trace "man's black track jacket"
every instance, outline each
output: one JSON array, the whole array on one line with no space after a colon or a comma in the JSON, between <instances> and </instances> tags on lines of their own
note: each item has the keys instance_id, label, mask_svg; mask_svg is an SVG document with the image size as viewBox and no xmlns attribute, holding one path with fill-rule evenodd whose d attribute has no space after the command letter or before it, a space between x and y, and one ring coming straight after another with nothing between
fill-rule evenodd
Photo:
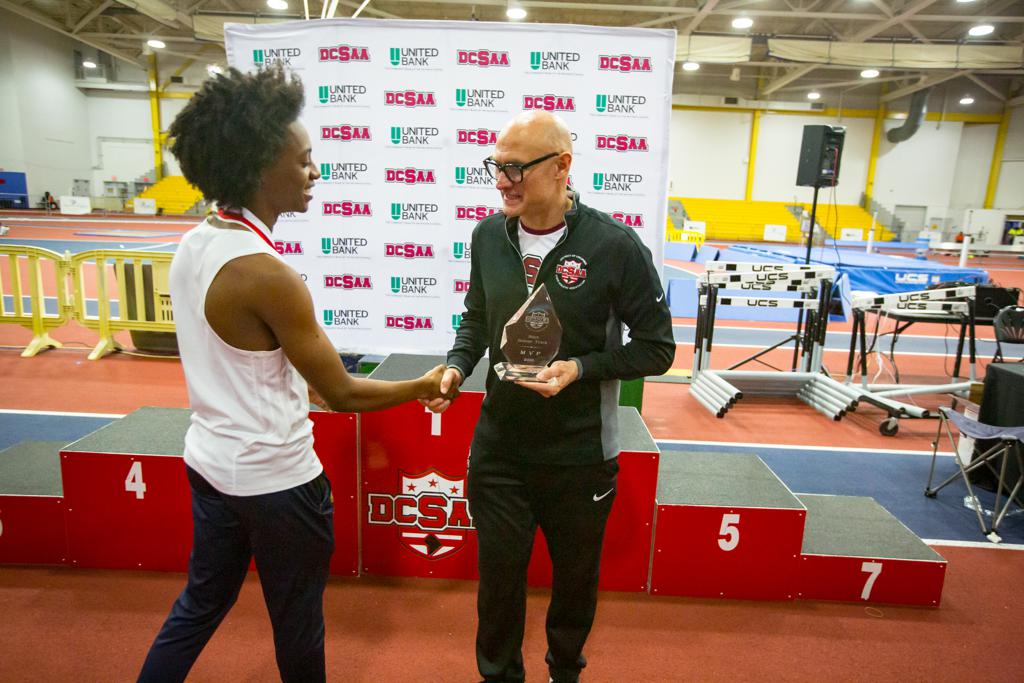
<instances>
[{"instance_id":1,"label":"man's black track jacket","mask_svg":"<svg viewBox=\"0 0 1024 683\"><path fill-rule=\"evenodd\" d=\"M583 376L550 399L520 386L498 380L492 364L506 359L499 348L504 325L529 296L518 241L518 220L498 213L479 222L472 235L470 286L460 327L446 361L467 376L488 349L491 364L486 381L487 393L473 440L472 452L498 453L518 461L553 464L591 464L618 456L617 415L619 380L662 374L670 368L675 352L671 315L651 255L633 230L601 212L582 205L573 192L571 209L565 214L567 233L542 262L534 287L545 283L564 332L557 360L579 359ZM629 327L629 343L622 344L622 323Z\"/></svg>"}]
</instances>

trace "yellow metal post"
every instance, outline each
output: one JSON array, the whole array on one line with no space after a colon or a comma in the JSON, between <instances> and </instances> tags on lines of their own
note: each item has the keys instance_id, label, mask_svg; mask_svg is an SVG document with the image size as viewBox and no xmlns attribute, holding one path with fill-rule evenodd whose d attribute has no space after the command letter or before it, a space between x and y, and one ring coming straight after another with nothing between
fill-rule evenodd
<instances>
[{"instance_id":1,"label":"yellow metal post","mask_svg":"<svg viewBox=\"0 0 1024 683\"><path fill-rule=\"evenodd\" d=\"M992 157L984 204L984 209L989 209L993 208L994 200L998 186L1003 154L1011 112L1011 108L1008 105L1004 110L1002 117L1000 121Z\"/></svg>"},{"instance_id":2,"label":"yellow metal post","mask_svg":"<svg viewBox=\"0 0 1024 683\"><path fill-rule=\"evenodd\" d=\"M163 179L163 167L161 133L160 109L158 83L157 58L156 53L149 53L148 58L148 68L149 94L154 151L154 164L156 181Z\"/></svg>"},{"instance_id":3,"label":"yellow metal post","mask_svg":"<svg viewBox=\"0 0 1024 683\"><path fill-rule=\"evenodd\" d=\"M880 146L880 142L884 126L885 115L886 111L884 103L880 102L875 115L873 132L868 165L865 190L866 201L865 210L870 211L870 205L873 195L878 154Z\"/></svg>"},{"instance_id":4,"label":"yellow metal post","mask_svg":"<svg viewBox=\"0 0 1024 683\"><path fill-rule=\"evenodd\" d=\"M746 201L752 201L752 194L756 164L756 154L758 142L759 126L761 115L761 110L755 110L753 114L749 144L748 159L748 164L744 197Z\"/></svg>"}]
</instances>

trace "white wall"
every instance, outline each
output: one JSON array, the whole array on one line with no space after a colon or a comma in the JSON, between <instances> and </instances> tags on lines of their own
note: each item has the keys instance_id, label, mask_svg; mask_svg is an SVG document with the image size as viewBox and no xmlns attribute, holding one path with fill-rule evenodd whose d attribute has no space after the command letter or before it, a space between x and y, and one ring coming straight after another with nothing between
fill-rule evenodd
<instances>
[{"instance_id":1,"label":"white wall","mask_svg":"<svg viewBox=\"0 0 1024 683\"><path fill-rule=\"evenodd\" d=\"M999 183L994 202L994 207L1018 211L1024 211L1024 105L1013 109L1007 132Z\"/></svg>"},{"instance_id":2,"label":"white wall","mask_svg":"<svg viewBox=\"0 0 1024 683\"><path fill-rule=\"evenodd\" d=\"M34 204L45 190L57 195L70 193L73 178L91 178L90 153L85 95L75 87L72 57L73 42L56 33L7 12L0 12L0 43L9 45L8 68L0 69L0 93L4 94L3 107L9 111L3 117L18 119L18 125L0 133L0 157L8 171L26 171L30 201Z\"/></svg>"},{"instance_id":3,"label":"white wall","mask_svg":"<svg viewBox=\"0 0 1024 683\"><path fill-rule=\"evenodd\" d=\"M950 198L950 206L957 208L983 208L992 156L998 130L998 124L964 124L957 158Z\"/></svg>"},{"instance_id":4,"label":"white wall","mask_svg":"<svg viewBox=\"0 0 1024 683\"><path fill-rule=\"evenodd\" d=\"M90 90L87 106L91 143L91 157L93 165L93 193L98 195L103 193L103 180L115 180L131 182L154 166L149 100L145 93L110 93Z\"/></svg>"},{"instance_id":5,"label":"white wall","mask_svg":"<svg viewBox=\"0 0 1024 683\"><path fill-rule=\"evenodd\" d=\"M671 147L669 165L670 195L727 199L744 199L752 113L711 112L687 110L673 110L670 122Z\"/></svg>"},{"instance_id":6,"label":"white wall","mask_svg":"<svg viewBox=\"0 0 1024 683\"><path fill-rule=\"evenodd\" d=\"M935 122L925 121L910 140L896 144L890 143L884 134L880 143L873 197L884 206L906 205L936 207L947 207L950 203L956 159L959 151L963 124L958 122L944 122L938 127ZM885 121L884 131L901 126L903 121ZM935 215L935 210L929 210L928 217Z\"/></svg>"},{"instance_id":7,"label":"white wall","mask_svg":"<svg viewBox=\"0 0 1024 683\"><path fill-rule=\"evenodd\" d=\"M766 201L790 201L795 199L800 202L810 203L813 198L813 188L795 186L804 125L839 125L847 127L841 160L839 182L836 188L836 201L841 204L858 204L865 185L873 124L873 119L836 119L824 117L766 113L761 117L753 193L752 199ZM819 202L823 201L823 193L819 192Z\"/></svg>"}]
</instances>

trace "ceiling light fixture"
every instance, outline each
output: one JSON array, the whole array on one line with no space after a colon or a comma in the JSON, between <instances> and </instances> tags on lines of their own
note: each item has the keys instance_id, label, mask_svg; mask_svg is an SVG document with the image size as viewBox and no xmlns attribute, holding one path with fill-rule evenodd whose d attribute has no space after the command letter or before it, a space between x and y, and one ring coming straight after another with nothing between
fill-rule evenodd
<instances>
[{"instance_id":1,"label":"ceiling light fixture","mask_svg":"<svg viewBox=\"0 0 1024 683\"><path fill-rule=\"evenodd\" d=\"M959 100L960 105L970 105L974 103L974 99L971 95L966 95Z\"/></svg>"},{"instance_id":2,"label":"ceiling light fixture","mask_svg":"<svg viewBox=\"0 0 1024 683\"><path fill-rule=\"evenodd\" d=\"M812 91L807 93L807 99L812 100L817 100L821 98L821 94L816 91Z\"/></svg>"},{"instance_id":3,"label":"ceiling light fixture","mask_svg":"<svg viewBox=\"0 0 1024 683\"><path fill-rule=\"evenodd\" d=\"M208 72L212 75L218 75L223 73L223 68L215 64L211 64L206 67Z\"/></svg>"},{"instance_id":4,"label":"ceiling light fixture","mask_svg":"<svg viewBox=\"0 0 1024 683\"><path fill-rule=\"evenodd\" d=\"M147 45L152 48L157 49L162 49L166 47L166 44L162 41L156 38L147 40Z\"/></svg>"},{"instance_id":5,"label":"ceiling light fixture","mask_svg":"<svg viewBox=\"0 0 1024 683\"><path fill-rule=\"evenodd\" d=\"M964 4L973 2L976 0L955 0L960 4Z\"/></svg>"},{"instance_id":6,"label":"ceiling light fixture","mask_svg":"<svg viewBox=\"0 0 1024 683\"><path fill-rule=\"evenodd\" d=\"M994 26L990 24L980 24L970 28L968 32L970 36L979 37L988 35L994 32Z\"/></svg>"},{"instance_id":7,"label":"ceiling light fixture","mask_svg":"<svg viewBox=\"0 0 1024 683\"><path fill-rule=\"evenodd\" d=\"M877 69L866 69L860 72L860 77L867 79L872 79L878 77L880 73Z\"/></svg>"},{"instance_id":8,"label":"ceiling light fixture","mask_svg":"<svg viewBox=\"0 0 1024 683\"><path fill-rule=\"evenodd\" d=\"M749 17L741 16L733 19L731 23L732 27L736 29L747 29L753 27L753 19Z\"/></svg>"},{"instance_id":9,"label":"ceiling light fixture","mask_svg":"<svg viewBox=\"0 0 1024 683\"><path fill-rule=\"evenodd\" d=\"M507 6L506 15L509 19L518 20L526 18L527 12L525 9L514 2L510 1Z\"/></svg>"},{"instance_id":10,"label":"ceiling light fixture","mask_svg":"<svg viewBox=\"0 0 1024 683\"><path fill-rule=\"evenodd\" d=\"M682 67L684 71L696 71L700 69L700 64L696 62L691 61L687 61L683 63Z\"/></svg>"},{"instance_id":11,"label":"ceiling light fixture","mask_svg":"<svg viewBox=\"0 0 1024 683\"><path fill-rule=\"evenodd\" d=\"M97 68L97 67L96 63L89 60L85 60L82 62L82 66L87 69L93 69Z\"/></svg>"},{"instance_id":12,"label":"ceiling light fixture","mask_svg":"<svg viewBox=\"0 0 1024 683\"><path fill-rule=\"evenodd\" d=\"M275 10L285 10L289 8L288 3L284 0L267 0L267 6Z\"/></svg>"}]
</instances>

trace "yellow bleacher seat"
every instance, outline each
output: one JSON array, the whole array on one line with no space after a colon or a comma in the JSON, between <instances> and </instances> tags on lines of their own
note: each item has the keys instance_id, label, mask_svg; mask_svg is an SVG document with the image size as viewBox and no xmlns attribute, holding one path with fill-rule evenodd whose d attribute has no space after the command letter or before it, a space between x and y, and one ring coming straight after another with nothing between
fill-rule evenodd
<instances>
[{"instance_id":1,"label":"yellow bleacher seat","mask_svg":"<svg viewBox=\"0 0 1024 683\"><path fill-rule=\"evenodd\" d=\"M138 197L155 199L158 210L162 209L164 214L182 214L186 212L202 199L202 193L191 185L181 176L166 176L138 196Z\"/></svg>"},{"instance_id":2,"label":"yellow bleacher seat","mask_svg":"<svg viewBox=\"0 0 1024 683\"><path fill-rule=\"evenodd\" d=\"M860 229L862 233L861 239L867 239L867 234L872 224L872 215L858 205L841 205L835 206L819 203L816 216L816 222L825 229L830 236L838 238L844 228ZM896 236L884 225L876 221L875 226L875 241L890 241ZM811 205L802 205L810 213Z\"/></svg>"},{"instance_id":3,"label":"yellow bleacher seat","mask_svg":"<svg viewBox=\"0 0 1024 683\"><path fill-rule=\"evenodd\" d=\"M769 224L786 226L786 242L799 242L801 238L799 220L788 210L786 202L750 201L697 198L673 198L681 201L690 220L703 221L706 225L706 238L733 241L762 241L764 236L764 225Z\"/></svg>"}]
</instances>

